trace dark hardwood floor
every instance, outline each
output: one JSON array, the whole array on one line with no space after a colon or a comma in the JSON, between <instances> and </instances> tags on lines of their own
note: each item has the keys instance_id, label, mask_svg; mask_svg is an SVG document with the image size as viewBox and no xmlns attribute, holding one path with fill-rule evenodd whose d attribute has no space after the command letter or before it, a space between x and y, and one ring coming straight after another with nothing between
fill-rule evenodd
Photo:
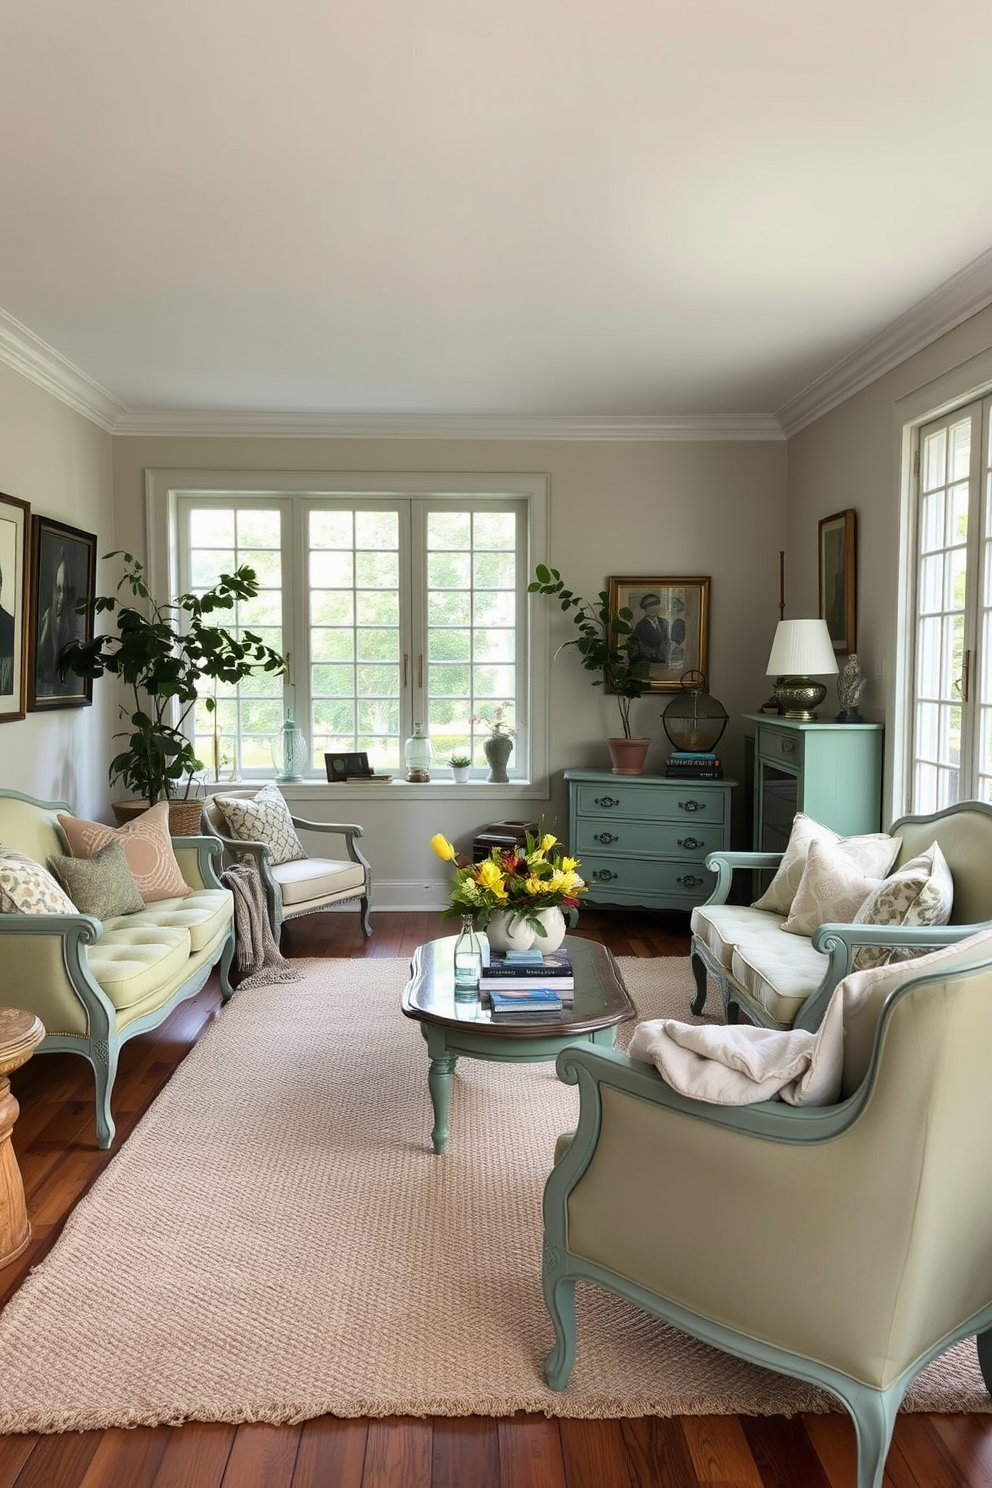
<instances>
[{"instance_id":1,"label":"dark hardwood floor","mask_svg":"<svg viewBox=\"0 0 992 1488\"><path fill-rule=\"evenodd\" d=\"M523 1415L512 1418L345 1420L322 1418L291 1427L208 1424L44 1436L0 1436L0 1488L350 1488L732 1488L854 1488L854 1437L845 1414L786 1419L722 1417L605 1421L555 1420ZM118 1131L111 1153L95 1148L92 1078L85 1060L62 1055L36 1057L11 1078L22 1112L13 1133L35 1235L26 1255L0 1272L0 1305L53 1244L72 1208L100 1173L219 1008L215 981L157 1031L136 1039L123 1050L113 1104ZM886 1488L992 1488L992 1416L938 1416L900 1415L885 1477ZM296 956L408 958L417 943L452 930L437 914L373 914L374 936L366 943L354 914L317 917L287 927L283 950ZM675 915L585 911L578 932L603 940L618 955L652 956L685 955L688 943L686 918Z\"/></svg>"}]
</instances>

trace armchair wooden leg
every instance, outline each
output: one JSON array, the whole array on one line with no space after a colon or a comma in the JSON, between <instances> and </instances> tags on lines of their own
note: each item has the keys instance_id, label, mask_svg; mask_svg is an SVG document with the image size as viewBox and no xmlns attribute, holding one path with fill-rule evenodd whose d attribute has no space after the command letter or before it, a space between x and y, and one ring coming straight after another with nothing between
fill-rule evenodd
<instances>
[{"instance_id":1,"label":"armchair wooden leg","mask_svg":"<svg viewBox=\"0 0 992 1488\"><path fill-rule=\"evenodd\" d=\"M233 929L224 946L218 969L221 993L222 1003L229 1001L233 992L230 980L230 974L236 947L235 935Z\"/></svg>"},{"instance_id":2,"label":"armchair wooden leg","mask_svg":"<svg viewBox=\"0 0 992 1488\"><path fill-rule=\"evenodd\" d=\"M987 1391L992 1395L992 1330L976 1335L976 1346L979 1365Z\"/></svg>"},{"instance_id":3,"label":"armchair wooden leg","mask_svg":"<svg viewBox=\"0 0 992 1488\"><path fill-rule=\"evenodd\" d=\"M558 1268L561 1258L556 1252L546 1249L542 1282L546 1306L555 1330L556 1345L546 1358L544 1366L545 1379L550 1389L559 1392L565 1389L574 1365L576 1348L575 1327L575 1278L562 1275Z\"/></svg>"},{"instance_id":4,"label":"armchair wooden leg","mask_svg":"<svg viewBox=\"0 0 992 1488\"><path fill-rule=\"evenodd\" d=\"M879 1391L863 1388L845 1402L854 1422L857 1448L857 1488L883 1488L886 1460L893 1432L896 1414L905 1390L901 1387L895 1390Z\"/></svg>"},{"instance_id":5,"label":"armchair wooden leg","mask_svg":"<svg viewBox=\"0 0 992 1488\"><path fill-rule=\"evenodd\" d=\"M91 1044L89 1058L94 1070L95 1082L95 1119L97 1144L100 1149L107 1149L111 1146L116 1129L111 1112L111 1098L118 1065L119 1046L115 1037L107 1041Z\"/></svg>"},{"instance_id":6,"label":"armchair wooden leg","mask_svg":"<svg viewBox=\"0 0 992 1488\"><path fill-rule=\"evenodd\" d=\"M366 938L370 938L372 933L369 916L370 902L368 898L363 896L360 902L361 906L361 916L363 932Z\"/></svg>"},{"instance_id":7,"label":"armchair wooden leg","mask_svg":"<svg viewBox=\"0 0 992 1488\"><path fill-rule=\"evenodd\" d=\"M702 1015L707 998L708 987L707 980L707 969L705 964L694 950L690 955L690 963L696 986L696 996L692 1001L690 1005L692 1013L697 1016Z\"/></svg>"}]
</instances>

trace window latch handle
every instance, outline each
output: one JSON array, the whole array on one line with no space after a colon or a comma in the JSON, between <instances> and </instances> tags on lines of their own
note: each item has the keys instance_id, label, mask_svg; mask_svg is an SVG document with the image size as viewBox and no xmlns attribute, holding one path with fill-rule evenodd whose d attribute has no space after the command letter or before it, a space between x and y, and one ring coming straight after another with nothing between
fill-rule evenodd
<instances>
[{"instance_id":1,"label":"window latch handle","mask_svg":"<svg viewBox=\"0 0 992 1488\"><path fill-rule=\"evenodd\" d=\"M406 688L408 684L408 662L409 660L408 653L404 652L403 657L403 687Z\"/></svg>"},{"instance_id":2,"label":"window latch handle","mask_svg":"<svg viewBox=\"0 0 992 1488\"><path fill-rule=\"evenodd\" d=\"M963 653L960 677L955 683L955 688L963 702L967 702L969 698L971 649L966 649Z\"/></svg>"}]
</instances>

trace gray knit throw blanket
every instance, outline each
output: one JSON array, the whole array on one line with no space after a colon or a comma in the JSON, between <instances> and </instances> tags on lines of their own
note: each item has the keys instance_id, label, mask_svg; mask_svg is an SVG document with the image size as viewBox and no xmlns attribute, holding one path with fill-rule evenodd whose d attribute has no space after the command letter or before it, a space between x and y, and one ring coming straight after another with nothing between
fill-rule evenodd
<instances>
[{"instance_id":1,"label":"gray knit throw blanket","mask_svg":"<svg viewBox=\"0 0 992 1488\"><path fill-rule=\"evenodd\" d=\"M237 987L242 989L301 979L302 973L283 957L273 936L268 915L264 890L257 867L253 862L230 866L220 875L221 883L233 893L236 946L236 963L239 975Z\"/></svg>"}]
</instances>

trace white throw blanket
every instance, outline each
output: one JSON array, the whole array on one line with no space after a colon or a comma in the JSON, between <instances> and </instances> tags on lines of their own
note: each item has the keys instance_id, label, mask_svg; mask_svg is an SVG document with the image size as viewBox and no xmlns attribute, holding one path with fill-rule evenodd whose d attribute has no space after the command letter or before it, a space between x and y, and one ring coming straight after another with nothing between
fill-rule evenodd
<instances>
[{"instance_id":1,"label":"white throw blanket","mask_svg":"<svg viewBox=\"0 0 992 1488\"><path fill-rule=\"evenodd\" d=\"M654 1063L668 1084L681 1093L712 1104L741 1105L776 1098L796 1106L833 1104L839 1099L843 1064L844 1024L844 982L834 991L819 1029L815 1033L801 1030L779 1031L744 1025L689 1024L672 1019L649 1020L637 1026L627 1051L631 1057Z\"/></svg>"}]
</instances>

